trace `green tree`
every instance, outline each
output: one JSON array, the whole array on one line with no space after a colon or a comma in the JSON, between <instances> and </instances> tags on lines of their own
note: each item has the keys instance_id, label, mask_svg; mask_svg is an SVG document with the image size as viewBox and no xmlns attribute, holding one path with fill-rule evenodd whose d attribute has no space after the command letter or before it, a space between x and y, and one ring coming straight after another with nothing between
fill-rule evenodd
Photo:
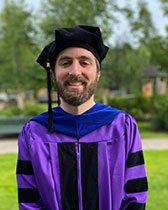
<instances>
[{"instance_id":1,"label":"green tree","mask_svg":"<svg viewBox=\"0 0 168 210\"><path fill-rule=\"evenodd\" d=\"M119 45L110 50L110 51L107 58L107 62L103 64L102 69L102 77L101 86L112 89L124 91L126 93L134 93L140 91L141 85L141 75L145 68L150 62L151 55L149 50L145 45L141 45L136 49L132 48L131 44L125 43L121 44L123 45Z\"/></svg>"},{"instance_id":2,"label":"green tree","mask_svg":"<svg viewBox=\"0 0 168 210\"><path fill-rule=\"evenodd\" d=\"M152 38L149 43L148 46L149 50L150 48L151 54L151 62L155 63L159 66L160 70L163 70L168 72L168 61L167 57L168 51L168 41L165 37L157 36L153 38Z\"/></svg>"},{"instance_id":3,"label":"green tree","mask_svg":"<svg viewBox=\"0 0 168 210\"><path fill-rule=\"evenodd\" d=\"M160 1L162 4L162 8L164 12L165 15L168 16L168 0L160 0ZM167 36L168 38L168 23L166 26Z\"/></svg>"},{"instance_id":4,"label":"green tree","mask_svg":"<svg viewBox=\"0 0 168 210\"><path fill-rule=\"evenodd\" d=\"M168 15L168 0L160 0L161 4L162 2L162 7L165 14Z\"/></svg>"},{"instance_id":5,"label":"green tree","mask_svg":"<svg viewBox=\"0 0 168 210\"><path fill-rule=\"evenodd\" d=\"M147 48L150 53L150 63L154 63L158 66L159 66L161 70L167 70L168 62L166 57L168 50L168 43L167 38L163 37L160 35L158 35L156 29L152 20L151 14L148 9L147 6L146 2L144 0L142 1L138 0L138 14L136 18L132 16L129 18L130 22L131 30L135 38L139 40L139 46L143 45ZM163 4L163 8L166 15L166 8L168 8L168 0L160 0Z\"/></svg>"},{"instance_id":6,"label":"green tree","mask_svg":"<svg viewBox=\"0 0 168 210\"><path fill-rule=\"evenodd\" d=\"M35 42L33 36L35 36L35 31L33 27L31 13L25 9L26 7L25 2L21 0L18 4L13 0L6 0L4 3L4 7L0 15L0 59L1 63L0 68L0 90L13 91L17 92L21 90L25 90L30 88L32 89L36 86L40 86L42 82L42 73L35 61L37 57L38 50ZM38 84L35 85L36 81Z\"/></svg>"},{"instance_id":7,"label":"green tree","mask_svg":"<svg viewBox=\"0 0 168 210\"><path fill-rule=\"evenodd\" d=\"M128 17L131 29L131 31L136 39L138 39L139 42L147 44L150 40L150 39L156 35L156 30L153 23L150 11L148 10L146 1L144 0L138 0L137 5L137 14L135 13L132 15Z\"/></svg>"},{"instance_id":8,"label":"green tree","mask_svg":"<svg viewBox=\"0 0 168 210\"><path fill-rule=\"evenodd\" d=\"M45 14L41 21L40 28L44 34L44 38L43 42L47 42L54 39L53 33L56 28L63 27L68 27L76 25L99 25L103 32L104 39L109 38L113 32L113 28L114 24L117 24L118 20L116 13L122 13L124 16L129 10L126 12L120 9L115 0L94 0L96 1L90 0L75 0L77 1L71 0L46 0L42 2L41 14Z\"/></svg>"}]
</instances>

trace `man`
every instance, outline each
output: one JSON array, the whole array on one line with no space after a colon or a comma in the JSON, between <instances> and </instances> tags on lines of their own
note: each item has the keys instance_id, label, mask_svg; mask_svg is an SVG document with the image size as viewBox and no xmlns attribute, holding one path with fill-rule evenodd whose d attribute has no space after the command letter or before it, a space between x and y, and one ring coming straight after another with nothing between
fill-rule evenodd
<instances>
[{"instance_id":1,"label":"man","mask_svg":"<svg viewBox=\"0 0 168 210\"><path fill-rule=\"evenodd\" d=\"M19 149L17 169L17 174L19 205L20 210L110 210L141 210L145 209L147 193L147 181L140 138L136 123L130 115L106 105L95 103L94 98L94 94L100 75L100 65L107 53L108 47L103 44L101 33L99 27L85 26L74 26L76 27L57 29L55 32L55 41L46 46L37 60L48 72L52 69L54 79L60 99L61 105L51 110L51 106L49 106L49 112L38 115L25 124L19 138Z\"/></svg>"}]
</instances>

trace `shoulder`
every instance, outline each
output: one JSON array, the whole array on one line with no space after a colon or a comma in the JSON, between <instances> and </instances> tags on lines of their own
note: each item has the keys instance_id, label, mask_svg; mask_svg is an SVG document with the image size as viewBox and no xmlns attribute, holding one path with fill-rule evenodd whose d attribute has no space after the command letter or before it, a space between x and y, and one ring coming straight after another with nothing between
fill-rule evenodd
<instances>
[{"instance_id":1,"label":"shoulder","mask_svg":"<svg viewBox=\"0 0 168 210\"><path fill-rule=\"evenodd\" d=\"M124 127L129 124L136 124L136 122L134 118L132 117L134 116L132 116L128 113L121 111L122 112L118 112L118 114L114 121L114 123L119 124L123 127Z\"/></svg>"},{"instance_id":2,"label":"shoulder","mask_svg":"<svg viewBox=\"0 0 168 210\"><path fill-rule=\"evenodd\" d=\"M22 129L19 135L19 138L23 138L28 141L32 141L37 138L35 137L41 135L42 135L47 132L47 129L45 128L46 127L36 121L31 120L29 121L24 124Z\"/></svg>"},{"instance_id":3,"label":"shoulder","mask_svg":"<svg viewBox=\"0 0 168 210\"><path fill-rule=\"evenodd\" d=\"M38 122L33 120L30 120L28 121L24 124L22 129L23 131L28 133L39 129L39 128L43 128L44 126L39 123Z\"/></svg>"},{"instance_id":4,"label":"shoulder","mask_svg":"<svg viewBox=\"0 0 168 210\"><path fill-rule=\"evenodd\" d=\"M126 134L128 131L129 130L136 130L137 126L135 119L129 114L124 112L120 112L115 119L111 124L111 125L116 132L117 134L118 132L118 136L122 136Z\"/></svg>"}]
</instances>

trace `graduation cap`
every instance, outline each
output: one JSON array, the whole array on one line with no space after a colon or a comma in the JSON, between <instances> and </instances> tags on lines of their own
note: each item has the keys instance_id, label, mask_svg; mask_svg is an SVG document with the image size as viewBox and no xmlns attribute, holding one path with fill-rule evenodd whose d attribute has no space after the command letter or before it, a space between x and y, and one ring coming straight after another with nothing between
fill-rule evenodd
<instances>
[{"instance_id":1,"label":"graduation cap","mask_svg":"<svg viewBox=\"0 0 168 210\"><path fill-rule=\"evenodd\" d=\"M83 48L91 52L96 57L100 64L105 57L107 53L109 48L105 45L104 45L101 32L99 28L99 27L92 26L80 25L81 26L77 26L66 28L60 28L55 30L55 40L53 41L44 48L41 53L37 60L37 61L47 72L48 97L48 131L51 132L53 131L52 107L51 104L51 84L50 71L51 67L54 67L56 59L59 53L65 49L69 47L78 47Z\"/></svg>"}]
</instances>

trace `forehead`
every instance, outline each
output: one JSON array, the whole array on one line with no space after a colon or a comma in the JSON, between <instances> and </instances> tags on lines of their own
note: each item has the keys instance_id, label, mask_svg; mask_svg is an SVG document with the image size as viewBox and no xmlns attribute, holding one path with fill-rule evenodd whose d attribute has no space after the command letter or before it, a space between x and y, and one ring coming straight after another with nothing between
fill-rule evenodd
<instances>
[{"instance_id":1,"label":"forehead","mask_svg":"<svg viewBox=\"0 0 168 210\"><path fill-rule=\"evenodd\" d=\"M95 58L95 56L89 51L83 48L75 47L70 47L68 48L67 48L60 52L59 55L58 55L56 60L58 60L63 57L76 58L83 57L87 57L94 60Z\"/></svg>"}]
</instances>

